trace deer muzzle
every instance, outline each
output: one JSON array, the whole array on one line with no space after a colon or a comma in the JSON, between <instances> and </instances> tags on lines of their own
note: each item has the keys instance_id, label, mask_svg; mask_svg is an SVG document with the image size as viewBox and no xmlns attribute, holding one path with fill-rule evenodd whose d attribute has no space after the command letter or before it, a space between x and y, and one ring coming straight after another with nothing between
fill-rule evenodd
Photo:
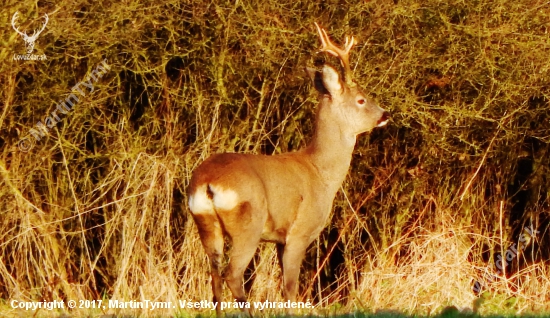
<instances>
[{"instance_id":1,"label":"deer muzzle","mask_svg":"<svg viewBox=\"0 0 550 318\"><path fill-rule=\"evenodd\" d=\"M385 125L386 125L390 118L390 113L388 111L384 111L381 117L377 122L377 127L381 127Z\"/></svg>"}]
</instances>

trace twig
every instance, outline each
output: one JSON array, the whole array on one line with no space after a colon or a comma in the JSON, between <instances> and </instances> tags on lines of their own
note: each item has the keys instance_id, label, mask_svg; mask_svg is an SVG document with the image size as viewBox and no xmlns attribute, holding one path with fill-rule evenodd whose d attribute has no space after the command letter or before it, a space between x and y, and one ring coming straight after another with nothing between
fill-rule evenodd
<instances>
[{"instance_id":1,"label":"twig","mask_svg":"<svg viewBox=\"0 0 550 318\"><path fill-rule=\"evenodd\" d=\"M473 181L479 172L485 161L491 147L494 141L498 135L499 131L497 131L491 141L479 165L476 171L468 183L461 196L460 195L460 200L462 201L467 192L471 185Z\"/></svg>"}]
</instances>

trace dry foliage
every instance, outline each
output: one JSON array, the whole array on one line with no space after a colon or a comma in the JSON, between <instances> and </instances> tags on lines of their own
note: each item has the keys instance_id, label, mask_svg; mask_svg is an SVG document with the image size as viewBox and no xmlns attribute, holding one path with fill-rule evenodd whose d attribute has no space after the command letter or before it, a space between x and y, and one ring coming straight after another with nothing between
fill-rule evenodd
<instances>
[{"instance_id":1,"label":"dry foliage","mask_svg":"<svg viewBox=\"0 0 550 318\"><path fill-rule=\"evenodd\" d=\"M350 174L337 197L331 222L306 256L301 277L302 300L313 299L316 314L348 313L354 311L396 310L403 313L434 314L446 306L467 307L480 313L520 313L550 310L549 252L550 136L550 40L550 3L536 0L442 1L430 0L324 2L294 1L122 1L46 0L37 2L8 0L0 12L0 106L0 315L17 315L9 305L9 300L100 299L178 301L211 299L207 260L186 207L185 189L193 168L212 153L227 151L269 154L295 150L305 145L311 136L315 98L302 68L322 62L313 22L320 22L337 41L352 33L360 42L352 58L355 77L393 116L389 125L359 139ZM57 107L105 58L111 68L29 152L19 151L17 142ZM251 301L281 301L279 269L272 245L264 244L251 265ZM42 14L49 13L49 23L36 42L34 53L47 55L46 61L14 61L13 54L25 54L25 42L9 25L16 10L22 30L40 26ZM493 283L481 277L496 273L495 263L531 224L539 232ZM487 291L480 299L471 289L478 279Z\"/></svg>"}]
</instances>

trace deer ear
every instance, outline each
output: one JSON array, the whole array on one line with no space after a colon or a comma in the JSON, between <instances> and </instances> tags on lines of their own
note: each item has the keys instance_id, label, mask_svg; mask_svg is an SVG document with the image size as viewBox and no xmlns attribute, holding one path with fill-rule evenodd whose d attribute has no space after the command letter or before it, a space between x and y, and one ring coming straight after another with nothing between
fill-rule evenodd
<instances>
[{"instance_id":1,"label":"deer ear","mask_svg":"<svg viewBox=\"0 0 550 318\"><path fill-rule=\"evenodd\" d=\"M340 76L336 70L330 66L324 64L323 71L318 71L314 69L306 67L306 70L313 83L313 84L317 91L321 94L327 94L333 96L336 94L341 92L342 88L342 84L340 80Z\"/></svg>"},{"instance_id":2,"label":"deer ear","mask_svg":"<svg viewBox=\"0 0 550 318\"><path fill-rule=\"evenodd\" d=\"M306 71L312 81L313 84L316 90L321 94L330 94L328 90L324 87L322 72L312 68L306 67Z\"/></svg>"},{"instance_id":3,"label":"deer ear","mask_svg":"<svg viewBox=\"0 0 550 318\"><path fill-rule=\"evenodd\" d=\"M327 89L331 96L333 96L341 92L342 88L342 84L340 80L340 77L338 73L335 69L330 66L326 65L324 65L322 72L322 78L324 85L325 88Z\"/></svg>"}]
</instances>

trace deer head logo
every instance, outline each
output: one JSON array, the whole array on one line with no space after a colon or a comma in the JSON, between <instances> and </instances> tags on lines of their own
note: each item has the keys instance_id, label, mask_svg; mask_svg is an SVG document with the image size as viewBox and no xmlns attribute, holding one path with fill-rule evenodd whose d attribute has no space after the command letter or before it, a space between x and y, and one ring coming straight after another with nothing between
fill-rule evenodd
<instances>
[{"instance_id":1,"label":"deer head logo","mask_svg":"<svg viewBox=\"0 0 550 318\"><path fill-rule=\"evenodd\" d=\"M12 21L12 26L16 32L22 36L26 44L25 43L26 49L28 54L32 53L32 52L34 48L35 42L40 34L45 28L47 24L49 19L47 14L44 15L45 21L42 27L38 32L38 30L34 30L33 34L30 36L27 35L26 32L21 32L17 26L16 25L16 21L18 17L19 13L17 12L13 14Z\"/></svg>"}]
</instances>

